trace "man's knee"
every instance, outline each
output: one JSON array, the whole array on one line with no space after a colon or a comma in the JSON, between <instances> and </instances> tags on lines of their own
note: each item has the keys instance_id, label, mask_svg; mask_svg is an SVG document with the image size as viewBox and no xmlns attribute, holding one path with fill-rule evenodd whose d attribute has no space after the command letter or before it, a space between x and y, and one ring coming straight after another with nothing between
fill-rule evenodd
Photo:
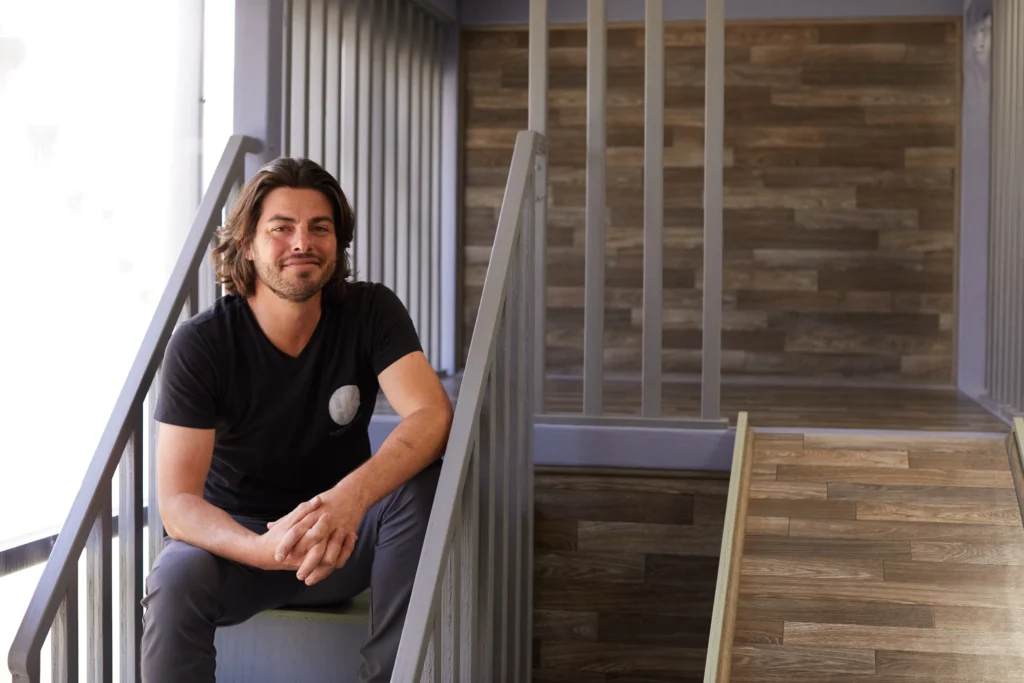
<instances>
[{"instance_id":1,"label":"man's knee","mask_svg":"<svg viewBox=\"0 0 1024 683\"><path fill-rule=\"evenodd\" d=\"M151 571L146 580L146 594L142 602L148 612L153 611L153 618L174 621L191 616L213 620L217 608L217 588L220 570L219 559L207 551L180 541L170 541L158 556Z\"/></svg>"}]
</instances>

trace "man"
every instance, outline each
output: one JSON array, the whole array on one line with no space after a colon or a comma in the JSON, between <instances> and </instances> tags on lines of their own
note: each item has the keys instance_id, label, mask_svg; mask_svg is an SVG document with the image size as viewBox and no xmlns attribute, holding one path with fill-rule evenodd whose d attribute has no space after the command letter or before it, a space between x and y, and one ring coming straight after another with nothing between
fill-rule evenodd
<instances>
[{"instance_id":1,"label":"man","mask_svg":"<svg viewBox=\"0 0 1024 683\"><path fill-rule=\"evenodd\" d=\"M158 490L160 513L169 536L147 580L142 651L142 676L146 683L213 683L215 671L214 629L244 621L261 611L285 605L338 602L371 588L371 627L358 680L375 683L390 680L453 411L446 393L422 352L412 321L399 299L385 286L350 281L347 249L353 236L354 216L335 178L311 161L282 158L269 163L245 186L222 231L213 259L227 294L210 308L181 325L170 340L164 360L158 406ZM370 453L368 426L379 388L402 419L375 455Z\"/></svg>"}]
</instances>

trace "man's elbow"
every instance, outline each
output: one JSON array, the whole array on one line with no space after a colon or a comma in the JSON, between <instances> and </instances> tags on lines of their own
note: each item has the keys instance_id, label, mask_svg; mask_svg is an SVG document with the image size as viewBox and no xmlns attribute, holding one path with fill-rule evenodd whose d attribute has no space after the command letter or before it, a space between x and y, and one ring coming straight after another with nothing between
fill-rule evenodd
<instances>
[{"instance_id":1,"label":"man's elbow","mask_svg":"<svg viewBox=\"0 0 1024 683\"><path fill-rule=\"evenodd\" d=\"M437 442L436 457L440 457L445 452L450 435L454 417L454 408L449 398L446 396L427 408L426 418L431 425L432 429L437 435Z\"/></svg>"},{"instance_id":2,"label":"man's elbow","mask_svg":"<svg viewBox=\"0 0 1024 683\"><path fill-rule=\"evenodd\" d=\"M162 496L158 497L159 505L160 520L164 528L165 534L173 540L186 541L185 529L181 523L182 513L181 507L184 502L180 494Z\"/></svg>"}]
</instances>

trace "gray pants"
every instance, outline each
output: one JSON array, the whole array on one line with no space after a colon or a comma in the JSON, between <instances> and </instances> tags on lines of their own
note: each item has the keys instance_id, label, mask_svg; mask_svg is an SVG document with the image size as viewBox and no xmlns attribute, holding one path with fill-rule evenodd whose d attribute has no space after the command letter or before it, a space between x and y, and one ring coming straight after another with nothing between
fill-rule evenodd
<instances>
[{"instance_id":1,"label":"gray pants","mask_svg":"<svg viewBox=\"0 0 1024 683\"><path fill-rule=\"evenodd\" d=\"M294 571L267 571L225 559L181 541L167 539L146 581L141 662L143 683L213 683L215 679L215 628L242 623L259 612L284 606L330 604L354 597L369 587L371 591L370 634L362 650L363 660L358 679L361 683L380 683L390 681L441 465L439 460L371 508L361 522L354 551L347 563L318 584L307 586L296 578ZM237 520L258 533L266 532L265 523L241 519Z\"/></svg>"}]
</instances>

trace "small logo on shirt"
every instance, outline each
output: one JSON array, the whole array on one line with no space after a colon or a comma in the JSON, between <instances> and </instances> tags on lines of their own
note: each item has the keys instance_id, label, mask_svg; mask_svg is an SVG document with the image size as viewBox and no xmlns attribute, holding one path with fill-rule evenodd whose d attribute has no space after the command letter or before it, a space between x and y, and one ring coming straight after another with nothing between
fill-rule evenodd
<instances>
[{"instance_id":1,"label":"small logo on shirt","mask_svg":"<svg viewBox=\"0 0 1024 683\"><path fill-rule=\"evenodd\" d=\"M360 396L358 387L354 385L346 385L337 389L330 398L328 407L329 413L334 422L342 426L346 426L350 424L357 414L360 404ZM344 430L337 430L331 435L339 433Z\"/></svg>"}]
</instances>

